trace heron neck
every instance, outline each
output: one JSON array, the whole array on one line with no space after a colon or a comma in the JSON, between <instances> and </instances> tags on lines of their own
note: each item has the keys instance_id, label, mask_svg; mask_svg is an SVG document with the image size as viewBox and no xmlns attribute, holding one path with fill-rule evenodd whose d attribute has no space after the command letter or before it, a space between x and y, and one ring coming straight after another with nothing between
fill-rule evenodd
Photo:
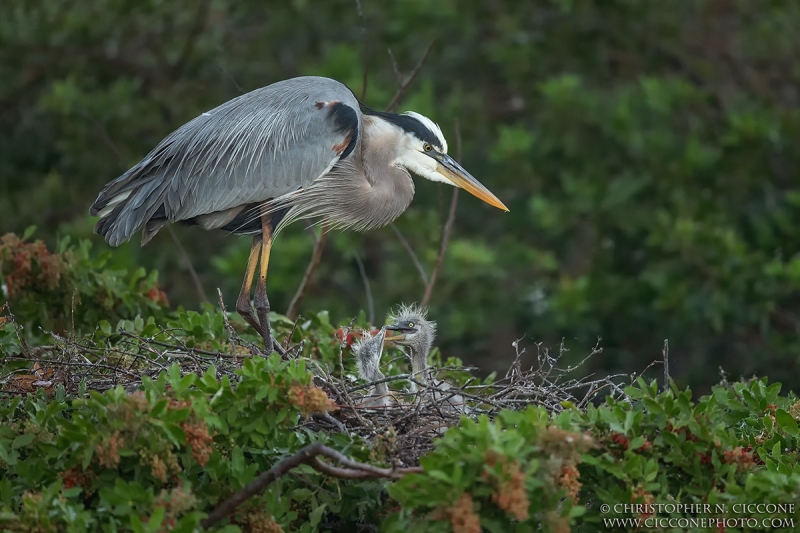
<instances>
[{"instance_id":1,"label":"heron neck","mask_svg":"<svg viewBox=\"0 0 800 533\"><path fill-rule=\"evenodd\" d=\"M412 366L412 372L416 373L418 378L426 382L428 381L427 368L428 370L428 363L427 358L429 353L429 349L423 349L422 347L414 346L410 346Z\"/></svg>"}]
</instances>

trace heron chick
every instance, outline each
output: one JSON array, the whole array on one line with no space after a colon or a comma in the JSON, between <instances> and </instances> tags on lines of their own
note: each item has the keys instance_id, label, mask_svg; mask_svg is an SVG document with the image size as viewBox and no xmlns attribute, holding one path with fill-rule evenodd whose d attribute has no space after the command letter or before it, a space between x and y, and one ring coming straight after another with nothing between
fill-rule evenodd
<instances>
[{"instance_id":1,"label":"heron chick","mask_svg":"<svg viewBox=\"0 0 800 533\"><path fill-rule=\"evenodd\" d=\"M411 361L412 371L416 378L429 387L422 394L430 394L435 401L444 400L453 407L464 412L470 411L462 396L454 393L445 392L452 389L451 385L446 382L433 378L430 374L430 368L428 360L434 341L437 327L436 322L427 319L427 310L413 305L407 306L403 305L391 318L392 324L385 326L385 330L391 332L386 335L384 340L395 345L408 348Z\"/></svg>"},{"instance_id":2,"label":"heron chick","mask_svg":"<svg viewBox=\"0 0 800 533\"><path fill-rule=\"evenodd\" d=\"M105 186L89 210L99 218L94 229L112 246L118 246L141 230L143 246L166 224L177 222L254 237L244 279L236 305L237 312L263 337L267 353L273 351L266 283L270 253L274 236L291 221L308 219L332 228L366 230L386 226L406 210L415 194L411 174L462 188L491 205L509 211L502 202L449 155L447 143L438 125L428 118L410 111L404 114L378 112L365 107L344 84L324 77L300 77L281 81L237 97L197 116L167 136L137 164ZM249 297L258 265L258 276L252 305Z\"/></svg>"},{"instance_id":3,"label":"heron chick","mask_svg":"<svg viewBox=\"0 0 800 533\"><path fill-rule=\"evenodd\" d=\"M353 343L352 349L356 355L356 363L359 378L370 383L384 379L384 375L379 369L386 332L385 326L374 336L366 330L358 341ZM394 399L388 388L386 382L374 384L359 405L363 407L388 407L394 403Z\"/></svg>"}]
</instances>

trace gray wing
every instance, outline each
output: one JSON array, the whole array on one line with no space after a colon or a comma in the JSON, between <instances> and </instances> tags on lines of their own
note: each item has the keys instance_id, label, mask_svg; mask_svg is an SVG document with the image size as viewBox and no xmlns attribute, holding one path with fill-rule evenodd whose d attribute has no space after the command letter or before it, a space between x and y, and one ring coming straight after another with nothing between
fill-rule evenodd
<instances>
[{"instance_id":1,"label":"gray wing","mask_svg":"<svg viewBox=\"0 0 800 533\"><path fill-rule=\"evenodd\" d=\"M94 231L103 235L109 244L115 246L127 240L148 222L156 221L155 231L167 221L186 220L213 213L235 211L239 207L276 198L305 187L329 171L338 160L348 156L357 143L361 120L358 100L347 87L331 79L318 77L300 77L276 83L233 99L183 125L167 137L139 163L104 188L89 211L101 217Z\"/></svg>"}]
</instances>

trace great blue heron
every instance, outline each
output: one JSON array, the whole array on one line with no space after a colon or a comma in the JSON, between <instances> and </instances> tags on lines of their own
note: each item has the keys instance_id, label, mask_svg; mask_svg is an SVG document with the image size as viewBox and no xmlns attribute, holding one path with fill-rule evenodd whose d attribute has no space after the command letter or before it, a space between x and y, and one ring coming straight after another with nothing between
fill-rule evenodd
<instances>
[{"instance_id":1,"label":"great blue heron","mask_svg":"<svg viewBox=\"0 0 800 533\"><path fill-rule=\"evenodd\" d=\"M359 378L370 383L384 379L384 375L379 369L386 330L385 326L374 336L365 331L359 340L353 343L352 349L356 356L356 362ZM365 407L386 407L394 403L393 399L386 383L376 383L359 405Z\"/></svg>"},{"instance_id":2,"label":"great blue heron","mask_svg":"<svg viewBox=\"0 0 800 533\"><path fill-rule=\"evenodd\" d=\"M413 305L409 306L402 305L392 318L392 324L385 326L385 330L391 332L386 334L384 341L399 346L409 348L413 374L427 387L422 393L430 396L436 401L444 401L459 410L465 412L470 411L463 398L453 392L445 392L452 389L451 385L446 382L431 377L428 359L435 338L437 326L435 322L428 320L426 310ZM415 391L415 385L412 381L412 386Z\"/></svg>"},{"instance_id":3,"label":"great blue heron","mask_svg":"<svg viewBox=\"0 0 800 533\"><path fill-rule=\"evenodd\" d=\"M240 315L263 336L267 353L272 351L266 278L273 237L290 222L305 218L335 228L365 230L387 225L407 209L415 188L409 174L458 186L494 206L507 211L505 205L447 154L447 143L439 127L432 120L413 112L402 114L376 112L362 105L345 85L323 77L298 77L269 85L233 99L191 120L163 139L146 157L103 189L89 211L100 218L94 229L113 247L123 243L141 229L143 246L168 222L182 222L254 237L236 308ZM257 263L261 263L254 298L256 316L249 298Z\"/></svg>"}]
</instances>

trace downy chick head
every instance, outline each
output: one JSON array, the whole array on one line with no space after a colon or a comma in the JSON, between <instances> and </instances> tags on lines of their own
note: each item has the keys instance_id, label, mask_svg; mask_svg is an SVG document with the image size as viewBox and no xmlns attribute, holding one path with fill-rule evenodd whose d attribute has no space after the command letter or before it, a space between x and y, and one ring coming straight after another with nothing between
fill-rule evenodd
<instances>
[{"instance_id":1,"label":"downy chick head","mask_svg":"<svg viewBox=\"0 0 800 533\"><path fill-rule=\"evenodd\" d=\"M364 331L360 339L353 343L352 347L353 351L356 355L356 362L359 378L368 381L376 381L384 378L379 368L381 359L386 332L386 327L379 330L374 336L368 331Z\"/></svg>"},{"instance_id":2,"label":"downy chick head","mask_svg":"<svg viewBox=\"0 0 800 533\"><path fill-rule=\"evenodd\" d=\"M427 366L427 358L432 348L436 333L436 323L427 319L427 309L413 305L401 305L397 312L390 316L390 324L385 327L387 333L385 340L397 346L408 347L411 353L413 372L423 371Z\"/></svg>"}]
</instances>

